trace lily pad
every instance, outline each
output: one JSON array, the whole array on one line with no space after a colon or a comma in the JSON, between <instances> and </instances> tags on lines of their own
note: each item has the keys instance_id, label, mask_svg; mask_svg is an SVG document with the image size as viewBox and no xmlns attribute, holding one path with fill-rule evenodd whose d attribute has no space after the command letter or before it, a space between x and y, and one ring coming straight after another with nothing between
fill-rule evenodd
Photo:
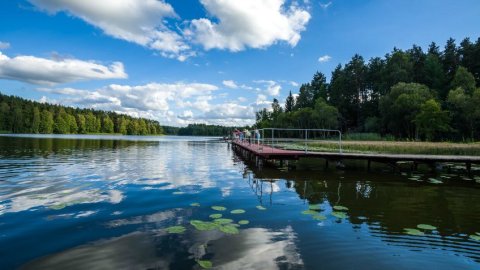
<instances>
[{"instance_id":1,"label":"lily pad","mask_svg":"<svg viewBox=\"0 0 480 270\"><path fill-rule=\"evenodd\" d=\"M437 179L433 178L429 178L428 181L429 183L436 184L443 184L443 182Z\"/></svg>"},{"instance_id":2,"label":"lily pad","mask_svg":"<svg viewBox=\"0 0 480 270\"><path fill-rule=\"evenodd\" d=\"M264 207L260 205L255 207L259 210L266 210L268 209Z\"/></svg>"},{"instance_id":3,"label":"lily pad","mask_svg":"<svg viewBox=\"0 0 480 270\"><path fill-rule=\"evenodd\" d=\"M232 225L225 225L220 227L220 231L221 231L227 234L238 234L239 232L238 228Z\"/></svg>"},{"instance_id":4,"label":"lily pad","mask_svg":"<svg viewBox=\"0 0 480 270\"><path fill-rule=\"evenodd\" d=\"M324 216L319 214L315 214L317 215L313 215L312 217L314 220L318 220L322 221L327 219L328 218Z\"/></svg>"},{"instance_id":5,"label":"lily pad","mask_svg":"<svg viewBox=\"0 0 480 270\"><path fill-rule=\"evenodd\" d=\"M321 205L317 205L319 204L315 205L310 205L309 208L311 210L322 210L321 207Z\"/></svg>"},{"instance_id":6,"label":"lily pad","mask_svg":"<svg viewBox=\"0 0 480 270\"><path fill-rule=\"evenodd\" d=\"M185 192L177 191L172 193L174 195L180 195L185 194Z\"/></svg>"},{"instance_id":7,"label":"lily pad","mask_svg":"<svg viewBox=\"0 0 480 270\"><path fill-rule=\"evenodd\" d=\"M330 213L333 214L331 215L341 219L344 219L348 217L346 213L342 212L334 212Z\"/></svg>"},{"instance_id":8,"label":"lily pad","mask_svg":"<svg viewBox=\"0 0 480 270\"><path fill-rule=\"evenodd\" d=\"M476 232L476 234L480 236L480 232Z\"/></svg>"},{"instance_id":9,"label":"lily pad","mask_svg":"<svg viewBox=\"0 0 480 270\"><path fill-rule=\"evenodd\" d=\"M222 214L211 214L209 217L213 219L218 219L222 217Z\"/></svg>"},{"instance_id":10,"label":"lily pad","mask_svg":"<svg viewBox=\"0 0 480 270\"><path fill-rule=\"evenodd\" d=\"M213 206L211 207L213 210L220 211L224 211L228 208L221 206Z\"/></svg>"},{"instance_id":11,"label":"lily pad","mask_svg":"<svg viewBox=\"0 0 480 270\"><path fill-rule=\"evenodd\" d=\"M319 214L315 211L311 210L305 210L301 212L303 215L314 215Z\"/></svg>"},{"instance_id":12,"label":"lily pad","mask_svg":"<svg viewBox=\"0 0 480 270\"><path fill-rule=\"evenodd\" d=\"M248 225L250 222L247 220L240 220L238 223L238 224L243 225Z\"/></svg>"},{"instance_id":13,"label":"lily pad","mask_svg":"<svg viewBox=\"0 0 480 270\"><path fill-rule=\"evenodd\" d=\"M334 210L339 211L345 211L349 210L348 208L344 206L337 205L333 207Z\"/></svg>"},{"instance_id":14,"label":"lily pad","mask_svg":"<svg viewBox=\"0 0 480 270\"><path fill-rule=\"evenodd\" d=\"M196 228L197 230L202 231L214 230L215 229L218 227L217 224L210 222L206 222L198 220L193 220L189 222L191 223L190 224Z\"/></svg>"},{"instance_id":15,"label":"lily pad","mask_svg":"<svg viewBox=\"0 0 480 270\"><path fill-rule=\"evenodd\" d=\"M232 219L220 218L219 219L215 219L213 222L217 224L222 224L220 225L232 223L233 221Z\"/></svg>"},{"instance_id":16,"label":"lily pad","mask_svg":"<svg viewBox=\"0 0 480 270\"><path fill-rule=\"evenodd\" d=\"M173 234L183 234L186 230L187 229L183 226L172 226L170 227L169 227L165 229L168 233Z\"/></svg>"},{"instance_id":17,"label":"lily pad","mask_svg":"<svg viewBox=\"0 0 480 270\"><path fill-rule=\"evenodd\" d=\"M191 203L190 206L195 207L200 207L200 204L198 203Z\"/></svg>"},{"instance_id":18,"label":"lily pad","mask_svg":"<svg viewBox=\"0 0 480 270\"><path fill-rule=\"evenodd\" d=\"M66 207L68 205L65 203L60 203L62 204L58 204L50 206L49 208L55 210L60 210Z\"/></svg>"},{"instance_id":19,"label":"lily pad","mask_svg":"<svg viewBox=\"0 0 480 270\"><path fill-rule=\"evenodd\" d=\"M418 236L423 236L424 234L423 232L417 229L409 228L404 228L404 232L409 235Z\"/></svg>"},{"instance_id":20,"label":"lily pad","mask_svg":"<svg viewBox=\"0 0 480 270\"><path fill-rule=\"evenodd\" d=\"M436 227L431 225L425 224L419 224L418 223L417 228L425 230L435 230L438 228Z\"/></svg>"},{"instance_id":21,"label":"lily pad","mask_svg":"<svg viewBox=\"0 0 480 270\"><path fill-rule=\"evenodd\" d=\"M201 268L202 267L204 269L209 269L213 267L213 265L211 261L205 260L198 260L197 262Z\"/></svg>"},{"instance_id":22,"label":"lily pad","mask_svg":"<svg viewBox=\"0 0 480 270\"><path fill-rule=\"evenodd\" d=\"M234 214L241 214L245 213L245 210L241 209L235 209L237 210L233 210L229 213Z\"/></svg>"},{"instance_id":23,"label":"lily pad","mask_svg":"<svg viewBox=\"0 0 480 270\"><path fill-rule=\"evenodd\" d=\"M480 241L480 235L474 234L476 235L470 235L469 237L474 240L476 241Z\"/></svg>"}]
</instances>

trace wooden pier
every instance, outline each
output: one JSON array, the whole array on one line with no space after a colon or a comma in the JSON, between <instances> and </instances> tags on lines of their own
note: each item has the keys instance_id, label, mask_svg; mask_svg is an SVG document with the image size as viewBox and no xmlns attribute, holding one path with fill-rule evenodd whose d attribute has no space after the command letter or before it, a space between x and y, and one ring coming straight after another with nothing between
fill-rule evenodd
<instances>
[{"instance_id":1,"label":"wooden pier","mask_svg":"<svg viewBox=\"0 0 480 270\"><path fill-rule=\"evenodd\" d=\"M326 168L329 161L358 160L366 160L368 163L368 170L372 161L392 165L395 169L397 162L411 162L415 170L418 164L426 164L434 168L439 163L458 163L465 164L467 172L470 173L472 164L480 164L480 156L441 155L424 155L402 154L363 153L317 152L280 149L261 144L250 143L246 141L234 140L231 142L233 148L244 152L248 157L256 159L257 163L266 160L278 160L282 162L286 160L297 160L300 158L322 158L326 160Z\"/></svg>"}]
</instances>

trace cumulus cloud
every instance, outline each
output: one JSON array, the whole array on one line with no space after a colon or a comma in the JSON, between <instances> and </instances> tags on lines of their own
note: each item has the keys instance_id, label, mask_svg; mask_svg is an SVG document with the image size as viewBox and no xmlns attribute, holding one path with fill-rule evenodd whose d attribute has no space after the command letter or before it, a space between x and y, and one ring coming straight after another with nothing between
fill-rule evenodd
<instances>
[{"instance_id":1,"label":"cumulus cloud","mask_svg":"<svg viewBox=\"0 0 480 270\"><path fill-rule=\"evenodd\" d=\"M202 45L206 50L215 49L224 49L232 51L241 51L248 47L253 48L264 48L280 41L286 42L292 46L296 46L301 37L300 34L305 28L311 16L307 11L296 4L286 5L284 0L244 0L240 1L234 0L199 0L210 15L215 18L213 20L205 18L192 20L190 28L185 33L195 42Z\"/></svg>"},{"instance_id":2,"label":"cumulus cloud","mask_svg":"<svg viewBox=\"0 0 480 270\"><path fill-rule=\"evenodd\" d=\"M66 12L71 15L80 18L86 22L102 30L105 34L150 48L159 51L164 57L176 58L182 61L194 54L188 50L191 48L184 42L182 36L168 27L165 22L165 18L179 18L171 5L162 0L106 0L96 1L74 0L28 0L34 5L40 9L52 14L60 12Z\"/></svg>"},{"instance_id":3,"label":"cumulus cloud","mask_svg":"<svg viewBox=\"0 0 480 270\"><path fill-rule=\"evenodd\" d=\"M264 92L270 96L276 96L280 95L280 92L282 88L280 84L278 82L271 80L261 80L257 81L254 81L254 82L262 84L264 84L266 88L265 88Z\"/></svg>"},{"instance_id":4,"label":"cumulus cloud","mask_svg":"<svg viewBox=\"0 0 480 270\"><path fill-rule=\"evenodd\" d=\"M237 89L238 87L238 85L232 80L225 80L221 83L223 83L223 85L229 88L233 89Z\"/></svg>"},{"instance_id":5,"label":"cumulus cloud","mask_svg":"<svg viewBox=\"0 0 480 270\"><path fill-rule=\"evenodd\" d=\"M324 3L320 3L320 7L325 10L329 8L332 4L331 0L330 2Z\"/></svg>"},{"instance_id":6,"label":"cumulus cloud","mask_svg":"<svg viewBox=\"0 0 480 270\"><path fill-rule=\"evenodd\" d=\"M5 55L0 52L0 78L21 81L34 84L45 85L52 85L86 80L107 79L123 79L128 77L121 62L115 62L108 66L103 65L92 61L86 61L75 59L49 59L32 56L18 56L11 58Z\"/></svg>"},{"instance_id":7,"label":"cumulus cloud","mask_svg":"<svg viewBox=\"0 0 480 270\"><path fill-rule=\"evenodd\" d=\"M319 57L318 61L321 63L325 63L330 61L332 58L332 57L328 55L324 55L324 56Z\"/></svg>"},{"instance_id":8,"label":"cumulus cloud","mask_svg":"<svg viewBox=\"0 0 480 270\"><path fill-rule=\"evenodd\" d=\"M6 49L10 48L10 43L6 42L4 42L0 41L0 50L2 49Z\"/></svg>"}]
</instances>

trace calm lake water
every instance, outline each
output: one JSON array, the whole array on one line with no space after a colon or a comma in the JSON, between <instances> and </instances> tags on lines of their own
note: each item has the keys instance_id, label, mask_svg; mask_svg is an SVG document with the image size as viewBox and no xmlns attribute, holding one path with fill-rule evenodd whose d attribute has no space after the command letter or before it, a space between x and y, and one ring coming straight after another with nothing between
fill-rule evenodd
<instances>
[{"instance_id":1,"label":"calm lake water","mask_svg":"<svg viewBox=\"0 0 480 270\"><path fill-rule=\"evenodd\" d=\"M205 138L159 137L40 136L28 137L0 137L0 269L200 269L199 261L220 269L427 269L480 269L480 240L473 235L480 232L480 183L452 180L455 175L443 175L441 185L425 181L412 181L411 176L382 172L368 173L364 170L298 170L289 172L266 167L259 169L247 164L224 143ZM406 232L405 228L416 229L418 224L428 224L438 228ZM212 224L211 214L222 214L224 219ZM229 219L236 223L244 219L250 223L234 227ZM171 226L184 226L184 233L170 233L179 228ZM226 207L224 211L213 210L212 206ZM241 209L246 213L232 214L235 209Z\"/></svg>"}]
</instances>

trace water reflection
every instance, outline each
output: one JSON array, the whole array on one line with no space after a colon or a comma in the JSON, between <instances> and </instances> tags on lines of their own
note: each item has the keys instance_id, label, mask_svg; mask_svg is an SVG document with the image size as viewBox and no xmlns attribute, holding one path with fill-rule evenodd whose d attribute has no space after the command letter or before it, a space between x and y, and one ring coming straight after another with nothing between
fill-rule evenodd
<instances>
[{"instance_id":1,"label":"water reflection","mask_svg":"<svg viewBox=\"0 0 480 270\"><path fill-rule=\"evenodd\" d=\"M356 171L287 171L264 167L260 169L245 162L224 144L210 141L167 140L139 141L86 140L9 138L0 136L0 269L10 269L22 266L29 269L199 269L198 260L209 260L218 269L340 269L351 268L384 269L415 269L427 267L438 269L476 269L480 264L480 242L468 237L480 231L480 214L478 186L446 180L440 185L408 180L408 176L388 173L371 173ZM249 225L240 225L238 234L228 234L219 230L199 231L190 224L191 220L211 221L212 213L220 213L237 224L240 220L249 220ZM435 225L437 229L418 236L405 234L404 228L415 228L419 224ZM166 227L183 226L187 229L184 234L168 234ZM212 205L225 206L227 211L213 211ZM246 213L236 215L229 212L234 209L244 209Z\"/></svg>"}]
</instances>

